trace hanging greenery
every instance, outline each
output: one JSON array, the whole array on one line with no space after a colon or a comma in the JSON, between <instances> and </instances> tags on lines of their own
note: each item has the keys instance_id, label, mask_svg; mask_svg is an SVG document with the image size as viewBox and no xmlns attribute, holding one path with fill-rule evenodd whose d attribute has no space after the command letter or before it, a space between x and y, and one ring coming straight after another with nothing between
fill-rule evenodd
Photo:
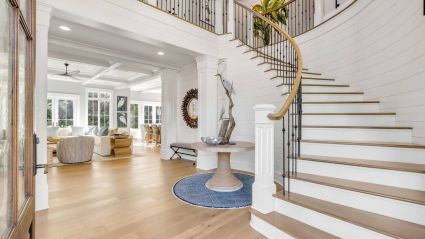
<instances>
[{"instance_id":1,"label":"hanging greenery","mask_svg":"<svg viewBox=\"0 0 425 239\"><path fill-rule=\"evenodd\" d=\"M288 16L288 10L285 4L285 0L261 0L261 3L256 4L252 6L252 10L265 17L275 23L286 25ZM254 17L254 36L261 38L265 46L269 45L271 40L272 27L266 22L258 17Z\"/></svg>"}]
</instances>

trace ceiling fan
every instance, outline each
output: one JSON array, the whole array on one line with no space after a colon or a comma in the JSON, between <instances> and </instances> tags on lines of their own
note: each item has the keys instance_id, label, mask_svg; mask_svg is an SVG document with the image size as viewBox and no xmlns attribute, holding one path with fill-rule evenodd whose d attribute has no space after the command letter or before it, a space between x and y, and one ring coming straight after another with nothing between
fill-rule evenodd
<instances>
[{"instance_id":1,"label":"ceiling fan","mask_svg":"<svg viewBox=\"0 0 425 239\"><path fill-rule=\"evenodd\" d=\"M77 70L70 72L68 72L69 63L64 63L65 67L65 72L61 74L55 74L58 76L67 77L81 81L83 80L73 76L76 75L80 73L80 72L81 71Z\"/></svg>"}]
</instances>

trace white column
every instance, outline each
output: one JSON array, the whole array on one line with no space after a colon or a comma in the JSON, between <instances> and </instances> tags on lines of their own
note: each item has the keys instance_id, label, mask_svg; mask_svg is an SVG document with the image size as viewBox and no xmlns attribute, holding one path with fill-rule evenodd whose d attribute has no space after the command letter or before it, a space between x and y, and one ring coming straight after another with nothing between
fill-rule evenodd
<instances>
[{"instance_id":1,"label":"white column","mask_svg":"<svg viewBox=\"0 0 425 239\"><path fill-rule=\"evenodd\" d=\"M224 0L217 0L215 3L215 33L220 34L224 33L223 32L223 8ZM225 24L227 24L226 22Z\"/></svg>"},{"instance_id":2,"label":"white column","mask_svg":"<svg viewBox=\"0 0 425 239\"><path fill-rule=\"evenodd\" d=\"M324 0L315 0L314 3L314 25L316 26L323 22L324 16Z\"/></svg>"},{"instance_id":3,"label":"white column","mask_svg":"<svg viewBox=\"0 0 425 239\"><path fill-rule=\"evenodd\" d=\"M177 91L178 81L180 77L179 72L175 70L168 69L161 71L162 90L161 95L162 115L161 138L161 144L160 155L161 159L168 160L172 155L172 151L170 148L170 144L175 143L177 139L177 120L178 102Z\"/></svg>"},{"instance_id":4,"label":"white column","mask_svg":"<svg viewBox=\"0 0 425 239\"><path fill-rule=\"evenodd\" d=\"M274 211L274 203L273 196L276 192L276 187L274 183L274 123L266 116L269 114L274 112L276 108L272 105L264 104L266 105L257 105L254 107L255 115L255 180L252 187L252 207L256 210L262 213L268 213Z\"/></svg>"},{"instance_id":5,"label":"white column","mask_svg":"<svg viewBox=\"0 0 425 239\"><path fill-rule=\"evenodd\" d=\"M215 74L217 74L218 59L210 56L201 56L196 58L198 74L198 139L205 136L217 136L218 134L218 80ZM197 163L198 168L206 170L212 169L217 167L217 155L213 153L202 152L198 152Z\"/></svg>"},{"instance_id":6,"label":"white column","mask_svg":"<svg viewBox=\"0 0 425 239\"><path fill-rule=\"evenodd\" d=\"M229 0L228 3L229 4L228 9L228 32L234 33L232 34L235 35L234 30L234 0Z\"/></svg>"},{"instance_id":7,"label":"white column","mask_svg":"<svg viewBox=\"0 0 425 239\"><path fill-rule=\"evenodd\" d=\"M47 161L47 112L47 74L48 52L48 33L52 8L48 5L42 3L38 3L37 6L36 32L37 36L36 47L36 72L35 97L34 101L35 103L35 112L34 116L35 126L34 124L35 131L39 139L39 143L37 146L37 156L38 164L45 164ZM44 174L44 169L38 169L37 171L35 192L36 210L41 210L49 208L48 199L48 190L47 175Z\"/></svg>"}]
</instances>

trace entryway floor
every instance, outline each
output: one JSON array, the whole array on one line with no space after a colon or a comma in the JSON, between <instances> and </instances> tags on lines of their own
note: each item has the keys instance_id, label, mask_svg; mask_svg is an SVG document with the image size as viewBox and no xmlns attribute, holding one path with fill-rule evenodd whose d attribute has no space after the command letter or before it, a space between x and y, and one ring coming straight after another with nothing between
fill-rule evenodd
<instances>
[{"instance_id":1,"label":"entryway floor","mask_svg":"<svg viewBox=\"0 0 425 239\"><path fill-rule=\"evenodd\" d=\"M135 147L136 153L146 156L70 166L50 168L48 176L50 208L36 213L36 239L98 239L107 239L172 238L176 239L199 238L212 238L216 239L233 238L253 239L264 238L249 226L250 216L249 209L224 210L220 209L207 209L190 206L176 199L172 193L172 187L177 180L185 176L199 172L189 161L181 160L159 160L159 148Z\"/></svg>"}]
</instances>

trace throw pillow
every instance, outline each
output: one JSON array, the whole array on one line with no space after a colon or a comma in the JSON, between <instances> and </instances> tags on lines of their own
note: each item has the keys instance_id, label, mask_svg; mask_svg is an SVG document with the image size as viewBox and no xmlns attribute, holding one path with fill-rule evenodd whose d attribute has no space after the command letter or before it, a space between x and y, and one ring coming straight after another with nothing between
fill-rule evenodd
<instances>
[{"instance_id":1,"label":"throw pillow","mask_svg":"<svg viewBox=\"0 0 425 239\"><path fill-rule=\"evenodd\" d=\"M47 127L47 137L57 137L58 135L58 133L59 127Z\"/></svg>"},{"instance_id":2,"label":"throw pillow","mask_svg":"<svg viewBox=\"0 0 425 239\"><path fill-rule=\"evenodd\" d=\"M72 136L80 136L84 135L84 127L74 126L72 128Z\"/></svg>"},{"instance_id":3,"label":"throw pillow","mask_svg":"<svg viewBox=\"0 0 425 239\"><path fill-rule=\"evenodd\" d=\"M107 136L108 134L108 128L106 127L102 127L99 129L98 136Z\"/></svg>"}]
</instances>

